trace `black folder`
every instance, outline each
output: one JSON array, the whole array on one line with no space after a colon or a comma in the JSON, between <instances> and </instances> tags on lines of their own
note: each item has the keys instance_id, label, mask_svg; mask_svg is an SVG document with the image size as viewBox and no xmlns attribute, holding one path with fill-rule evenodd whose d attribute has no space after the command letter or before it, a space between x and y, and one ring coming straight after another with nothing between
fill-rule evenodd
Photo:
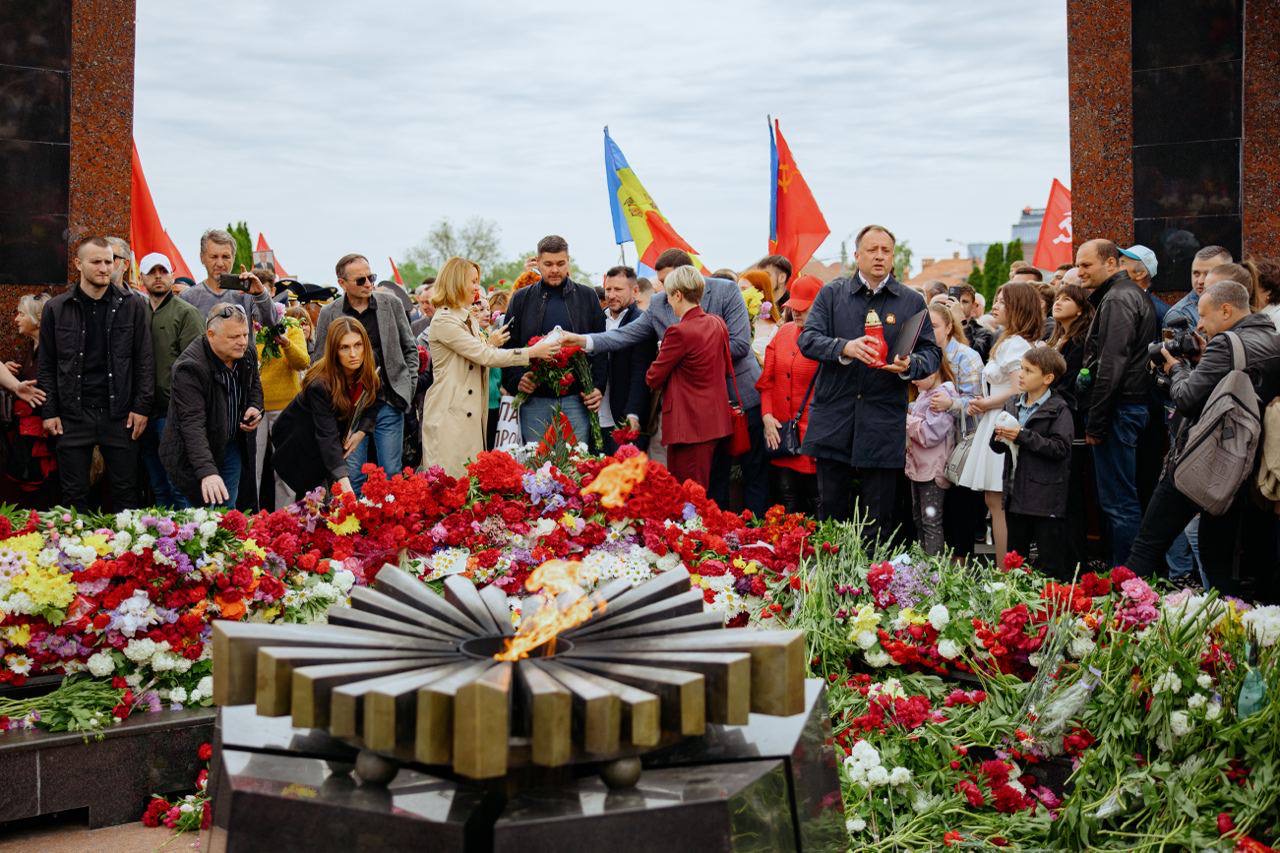
<instances>
[{"instance_id":1,"label":"black folder","mask_svg":"<svg viewBox=\"0 0 1280 853\"><path fill-rule=\"evenodd\" d=\"M896 337L891 347L886 361L891 364L897 356L909 357L912 353L925 323L929 322L929 311L925 309L912 316L900 324Z\"/></svg>"}]
</instances>

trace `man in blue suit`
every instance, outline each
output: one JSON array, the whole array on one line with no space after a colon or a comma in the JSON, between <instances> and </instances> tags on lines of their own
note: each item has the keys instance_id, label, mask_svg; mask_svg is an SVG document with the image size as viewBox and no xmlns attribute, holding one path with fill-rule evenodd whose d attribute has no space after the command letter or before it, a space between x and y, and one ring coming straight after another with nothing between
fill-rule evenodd
<instances>
[{"instance_id":1,"label":"man in blue suit","mask_svg":"<svg viewBox=\"0 0 1280 853\"><path fill-rule=\"evenodd\" d=\"M850 519L854 513L850 500L856 495L859 513L867 516L869 536L887 543L892 533L897 480L905 465L907 392L908 382L937 372L942 357L928 322L924 323L910 355L897 357L879 368L879 343L865 332L868 311L874 310L882 322L885 339L892 351L900 328L916 314L927 309L921 295L893 278L894 235L882 226L870 225L860 231L855 242L857 271L853 277L836 279L822 288L811 307L798 342L803 355L821 362L802 451L816 459L820 519Z\"/></svg>"},{"instance_id":2,"label":"man in blue suit","mask_svg":"<svg viewBox=\"0 0 1280 853\"><path fill-rule=\"evenodd\" d=\"M650 392L645 380L645 374L656 356L656 344L650 341L607 355L607 380L599 413L606 453L615 453L619 447L610 434L614 427L639 430L643 421L647 420L650 406ZM631 324L644 314L636 303L637 275L633 268L624 265L611 268L604 276L606 331ZM642 435L634 443L643 450L647 447L647 437Z\"/></svg>"},{"instance_id":3,"label":"man in blue suit","mask_svg":"<svg viewBox=\"0 0 1280 853\"><path fill-rule=\"evenodd\" d=\"M755 385L762 368L752 352L752 330L745 302L737 285L728 279L708 278L701 308L707 313L721 317L728 329L737 388L742 400L734 400L733 383L725 382L730 402L739 402L747 417L751 438L751 450L736 461L742 466L746 507L759 517L764 516L768 503L768 478L759 395ZM613 353L647 342L660 341L667 329L679 321L663 292L655 292L648 309L634 322L616 329L584 336L574 335L565 337L568 343L581 343L590 354ZM719 452L713 464L710 496L722 506L727 506L730 463ZM678 249L668 249L654 263L660 284L670 270L693 263L688 253Z\"/></svg>"}]
</instances>

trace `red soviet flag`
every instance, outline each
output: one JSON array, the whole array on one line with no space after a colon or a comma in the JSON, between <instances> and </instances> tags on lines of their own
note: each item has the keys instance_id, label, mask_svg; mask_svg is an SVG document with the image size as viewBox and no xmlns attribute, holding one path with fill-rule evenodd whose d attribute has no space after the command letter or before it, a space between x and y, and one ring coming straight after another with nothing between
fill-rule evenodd
<instances>
[{"instance_id":1,"label":"red soviet flag","mask_svg":"<svg viewBox=\"0 0 1280 853\"><path fill-rule=\"evenodd\" d=\"M1032 263L1039 269L1052 270L1063 264L1073 262L1073 239L1071 213L1071 192L1055 178L1051 186L1051 191L1046 207Z\"/></svg>"},{"instance_id":2,"label":"red soviet flag","mask_svg":"<svg viewBox=\"0 0 1280 853\"><path fill-rule=\"evenodd\" d=\"M771 223L769 253L782 255L790 260L796 276L831 232L827 223L790 150L781 133L779 123L775 120L771 135L773 149L771 163L773 174Z\"/></svg>"},{"instance_id":3,"label":"red soviet flag","mask_svg":"<svg viewBox=\"0 0 1280 853\"><path fill-rule=\"evenodd\" d=\"M167 256L174 267L171 271L175 277L184 276L195 280L180 253L161 224L150 190L142 170L135 141L132 146L131 209L130 243L135 256L133 260L135 264L148 254L158 252Z\"/></svg>"},{"instance_id":4,"label":"red soviet flag","mask_svg":"<svg viewBox=\"0 0 1280 853\"><path fill-rule=\"evenodd\" d=\"M402 287L404 287L404 281L393 259L389 255L388 259L392 269L394 281Z\"/></svg>"},{"instance_id":5,"label":"red soviet flag","mask_svg":"<svg viewBox=\"0 0 1280 853\"><path fill-rule=\"evenodd\" d=\"M255 253L270 253L277 278L287 278L291 277L283 268L277 257L267 242L262 232L259 232L255 249Z\"/></svg>"}]
</instances>

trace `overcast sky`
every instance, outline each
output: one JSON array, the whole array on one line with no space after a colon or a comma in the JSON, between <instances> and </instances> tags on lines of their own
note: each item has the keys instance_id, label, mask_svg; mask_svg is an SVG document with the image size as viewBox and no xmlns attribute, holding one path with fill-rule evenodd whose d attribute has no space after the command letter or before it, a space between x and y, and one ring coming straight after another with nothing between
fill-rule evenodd
<instances>
[{"instance_id":1,"label":"overcast sky","mask_svg":"<svg viewBox=\"0 0 1280 853\"><path fill-rule=\"evenodd\" d=\"M1024 205L1044 206L1052 177L1069 183L1065 4L973 0L724 2L649 0L642 4L542 0L523 9L490 0L445 3L321 2L191 4L141 0L138 5L135 137L162 220L190 266L198 267L197 237L204 228L241 219L266 236L288 271L310 281L329 282L335 259L347 251L365 252L382 275L442 217L484 216L499 222L504 247L513 257L547 233L561 233L582 267L598 274L617 260L603 172L602 129L605 124L661 210L710 266L744 267L765 253L769 218L767 112L776 116L833 232L817 256L837 259L840 240L871 220L889 225L922 256L948 256L960 242L1004 241Z\"/></svg>"}]
</instances>

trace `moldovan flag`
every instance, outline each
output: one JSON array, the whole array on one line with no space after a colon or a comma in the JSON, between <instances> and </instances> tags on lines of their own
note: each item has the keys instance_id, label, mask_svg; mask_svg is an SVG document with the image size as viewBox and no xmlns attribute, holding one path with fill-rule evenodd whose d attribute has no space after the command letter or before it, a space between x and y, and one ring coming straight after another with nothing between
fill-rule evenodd
<instances>
[{"instance_id":1,"label":"moldovan flag","mask_svg":"<svg viewBox=\"0 0 1280 853\"><path fill-rule=\"evenodd\" d=\"M167 256L175 268L170 271L175 277L184 276L195 280L176 246L162 226L148 185L142 170L135 141L132 146L131 213L130 242L134 255L134 265L149 253L158 252Z\"/></svg>"},{"instance_id":2,"label":"moldovan flag","mask_svg":"<svg viewBox=\"0 0 1280 853\"><path fill-rule=\"evenodd\" d=\"M801 174L775 119L770 127L771 153L771 197L769 253L782 255L790 260L796 276L831 232L813 195Z\"/></svg>"},{"instance_id":3,"label":"moldovan flag","mask_svg":"<svg viewBox=\"0 0 1280 853\"><path fill-rule=\"evenodd\" d=\"M262 232L259 232L255 249L255 253L270 253L277 278L286 278L291 277L283 268L277 257L267 242Z\"/></svg>"},{"instance_id":4,"label":"moldovan flag","mask_svg":"<svg viewBox=\"0 0 1280 853\"><path fill-rule=\"evenodd\" d=\"M400 273L393 259L389 256L388 258L393 274L394 281L402 287L404 287L404 282Z\"/></svg>"},{"instance_id":5,"label":"moldovan flag","mask_svg":"<svg viewBox=\"0 0 1280 853\"><path fill-rule=\"evenodd\" d=\"M661 252L671 248L679 248L689 253L697 266L707 275L708 270L692 247L680 236L662 214L629 165L625 157L611 138L607 126L604 130L604 155L608 190L616 244L634 241L640 264L652 269Z\"/></svg>"},{"instance_id":6,"label":"moldovan flag","mask_svg":"<svg viewBox=\"0 0 1280 853\"><path fill-rule=\"evenodd\" d=\"M1046 207L1032 263L1039 269L1052 270L1063 264L1073 262L1073 239L1071 209L1071 192L1055 178L1051 186L1051 191Z\"/></svg>"}]
</instances>

